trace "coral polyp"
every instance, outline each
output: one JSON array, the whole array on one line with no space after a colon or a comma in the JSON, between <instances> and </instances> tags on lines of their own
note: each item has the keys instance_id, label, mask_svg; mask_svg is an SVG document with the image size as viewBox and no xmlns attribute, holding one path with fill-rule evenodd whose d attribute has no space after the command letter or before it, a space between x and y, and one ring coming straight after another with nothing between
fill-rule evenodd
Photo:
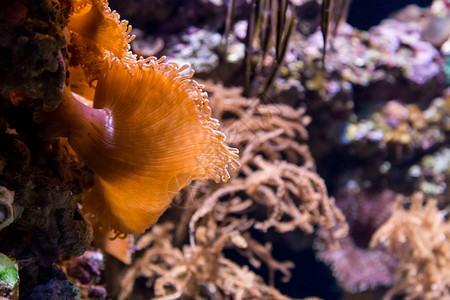
<instances>
[{"instance_id":1,"label":"coral polyp","mask_svg":"<svg viewBox=\"0 0 450 300\"><path fill-rule=\"evenodd\" d=\"M227 181L231 175L239 166L237 150L224 145L225 136L218 130L219 124L217 120L212 118L206 93L201 90L201 86L191 79L192 73L185 75L180 74L185 68L153 58L139 61L134 65L122 63L117 57L108 57L97 84L92 108L81 103L77 100L79 96L66 89L63 95L63 102L54 113L45 116L49 121L44 123L47 129L54 128L57 135L67 136L70 144L77 154L95 172L94 187L83 196L83 212L103 228L123 233L142 232L156 222L159 217L169 206L174 195L192 180L202 178L212 178L217 181Z\"/></svg>"}]
</instances>

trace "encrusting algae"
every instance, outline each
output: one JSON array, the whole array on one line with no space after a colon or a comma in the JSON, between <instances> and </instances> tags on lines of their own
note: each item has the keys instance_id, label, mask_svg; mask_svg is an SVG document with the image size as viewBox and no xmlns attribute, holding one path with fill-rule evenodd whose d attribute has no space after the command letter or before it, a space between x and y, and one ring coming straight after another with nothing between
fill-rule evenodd
<instances>
[{"instance_id":1,"label":"encrusting algae","mask_svg":"<svg viewBox=\"0 0 450 300\"><path fill-rule=\"evenodd\" d=\"M34 118L43 124L48 137L65 136L76 153L95 173L94 184L83 196L82 211L94 225L105 230L112 230L117 234L125 234L143 232L157 221L163 212L167 209L176 193L194 179L207 178L225 182L230 178L230 172L239 169L238 150L225 145L225 135L218 130L219 122L211 117L207 93L191 78L194 72L184 75L187 66L178 67L175 63L165 63L163 58L138 59L129 51L130 29L126 21L120 21L117 13L111 11L106 1L89 1L82 5L77 0L74 4L75 12L69 19L68 24L74 41L81 41L85 44L68 46L74 53L69 52L69 87L64 86L63 101L54 112L47 114L37 113ZM93 107L85 105L89 100L93 101ZM102 61L96 61L99 55L102 51ZM94 99L87 99L95 93ZM70 87L81 94L74 93ZM88 51L83 54L76 51Z\"/></svg>"}]
</instances>

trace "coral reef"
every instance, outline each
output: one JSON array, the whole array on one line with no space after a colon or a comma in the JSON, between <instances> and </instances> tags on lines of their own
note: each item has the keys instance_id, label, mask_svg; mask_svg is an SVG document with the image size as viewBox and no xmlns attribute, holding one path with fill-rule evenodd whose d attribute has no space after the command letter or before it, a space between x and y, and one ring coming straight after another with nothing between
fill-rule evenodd
<instances>
[{"instance_id":1,"label":"coral reef","mask_svg":"<svg viewBox=\"0 0 450 300\"><path fill-rule=\"evenodd\" d=\"M11 115L2 120L2 177L0 183L14 191L21 198L12 206L12 198L7 196L3 228L11 225L23 209L23 217L2 233L6 237L16 236L13 243L3 246L1 250L19 259L28 256L26 265L20 267L37 280L26 281L27 287L21 288L26 298L43 297L48 293L63 294L77 289L66 282L64 274L57 279L44 275L46 282L40 280L40 266L53 273L53 263L63 256L80 256L89 246L92 239L92 229L105 231L113 230L118 234L142 232L156 221L169 205L175 193L195 178L212 178L218 181L226 181L239 166L236 150L224 145L225 136L218 130L219 122L212 118L206 95L192 78L193 73L181 74L186 68L154 59L139 59L129 51L131 27L110 9L107 1L52 1L32 4L15 3L2 3L2 27L13 25L5 42L5 52L21 54L25 48L17 49L16 40L23 27L30 31L27 35L43 36L43 42L37 42L30 57L40 62L35 69L32 78L15 76L14 72L25 68L20 64L6 65L10 77L2 78L1 91L6 99L2 99L2 115L16 110L20 118ZM35 20L26 16L41 13L39 9L45 12L42 31L55 31L55 36L42 34L33 25ZM111 86L121 87L122 83L130 90L137 91L134 109L126 103L130 95L128 90L114 91ZM59 83L46 77L47 71L58 74ZM135 129L127 130L131 116L135 119ZM141 127L148 115L156 118L147 122L151 127ZM35 275L25 268L32 265L39 274ZM47 167L53 167L54 174L45 174ZM83 167L84 162L95 173L93 177L89 170ZM132 201L125 201L132 193L143 197L131 197ZM59 42L45 46L46 39ZM48 87L55 88L51 95L46 95ZM84 218L78 210L81 201ZM67 135L68 141L55 138ZM54 141L46 144L40 138ZM54 51L58 59L55 67ZM103 159L96 159L101 151ZM141 118L136 117L135 112L141 113ZM157 101L168 106L162 108ZM143 190L152 186L155 190ZM86 224L84 217L92 221ZM142 111L142 102L147 109ZM86 173L77 171L84 168ZM153 86L145 85L153 81Z\"/></svg>"},{"instance_id":2,"label":"coral reef","mask_svg":"<svg viewBox=\"0 0 450 300\"><path fill-rule=\"evenodd\" d=\"M6 100L1 100L2 119L0 123L3 124L0 139L1 148L0 155L3 165L1 171L0 184L14 192L13 211L22 211L21 215L14 213L18 218L8 226L2 229L0 233L2 240L10 242L1 244L0 248L1 252L15 258L19 262L20 270L20 293L21 297L31 296L34 286L47 283L53 277L44 275L52 270L52 263L61 256L77 256L83 254L90 246L92 238L92 230L90 225L85 222L79 211L78 207L80 188L80 174L85 174L89 178L89 170L79 164L78 160L71 155L62 141L56 140L46 145L36 143L32 136L33 129L32 122L32 107L24 102L16 106L12 105ZM28 119L24 118L21 114L28 115ZM59 280L64 281L62 273Z\"/></svg>"},{"instance_id":3,"label":"coral reef","mask_svg":"<svg viewBox=\"0 0 450 300\"><path fill-rule=\"evenodd\" d=\"M450 7L446 0L434 0L430 7L408 6L365 32L344 22L350 1L280 0L107 1L103 0L0 0L0 239L7 242L0 243L0 296L15 299L286 299L318 296L324 299L449 299L449 253L450 117ZM4 266L14 275L5 278Z\"/></svg>"},{"instance_id":4,"label":"coral reef","mask_svg":"<svg viewBox=\"0 0 450 300\"><path fill-rule=\"evenodd\" d=\"M350 237L340 241L340 248L337 250L323 250L318 253L318 258L331 266L334 276L338 279L340 286L351 293L355 294L382 286L390 286L394 284L394 278L392 270L398 265L397 260L388 253L380 249L366 249L355 245ZM349 268L350 264L353 267Z\"/></svg>"},{"instance_id":5,"label":"coral reef","mask_svg":"<svg viewBox=\"0 0 450 300\"><path fill-rule=\"evenodd\" d=\"M80 291L80 299L104 299L108 296L103 285L101 285L101 273L104 267L103 255L100 250L87 250L82 256L71 258L63 262L63 269L71 281L76 282L77 287Z\"/></svg>"},{"instance_id":6,"label":"coral reef","mask_svg":"<svg viewBox=\"0 0 450 300\"><path fill-rule=\"evenodd\" d=\"M391 188L402 189L410 193L419 189L427 194L432 195L442 201L448 201L446 190L448 175L448 161L445 154L448 149L447 145L449 140L448 116L450 116L449 104L450 99L445 91L443 96L435 99L425 109L421 109L415 104L407 104L394 100L388 101L382 109L374 111L370 118L348 123L343 136L343 141L353 146L358 156L365 156L369 153L378 153L377 170L387 178L393 179L390 184Z\"/></svg>"},{"instance_id":7,"label":"coral reef","mask_svg":"<svg viewBox=\"0 0 450 300\"><path fill-rule=\"evenodd\" d=\"M239 148L241 155L241 171L226 184L212 187L208 182L197 182L178 196L184 201L176 203L180 207L175 212L182 215L176 228L169 222L154 226L151 231L139 238L136 243L137 249L144 254L124 274L119 299L124 299L132 293L135 278L144 276L151 284L150 296L178 298L186 296L194 298L201 297L223 299L231 298L236 299L258 298L287 299L246 266L240 266L225 256L223 251L232 249L248 260L250 265L259 269L263 263L267 266L270 282L274 282L275 272L282 272L284 283L290 280L290 269L294 267L292 262L275 260L271 254L271 241L263 243L255 238L250 229L263 233L271 230L281 233L292 232L297 229L311 234L316 226L323 230L323 234L330 238L328 247L337 246L332 242L346 235L347 226L341 213L327 193L323 181L314 171L314 162L305 143L307 136L305 128L310 118L304 114L304 109L294 109L285 105L261 105L258 99L248 99L240 96L241 89L228 89L208 81L206 85L210 94L212 107L216 117L222 120L223 127L231 145Z\"/></svg>"},{"instance_id":8,"label":"coral reef","mask_svg":"<svg viewBox=\"0 0 450 300\"><path fill-rule=\"evenodd\" d=\"M1 1L0 28L2 35L0 43L1 58L0 63L0 94L9 93L12 98L19 100L28 97L35 99L44 99L44 110L52 110L56 108L61 99L66 70L64 62L65 49L67 42L65 30L68 15L70 11L70 1L62 1L43 0L35 1L5 1Z\"/></svg>"},{"instance_id":9,"label":"coral reef","mask_svg":"<svg viewBox=\"0 0 450 300\"><path fill-rule=\"evenodd\" d=\"M398 266L396 266L394 274L395 278L393 287L385 295L384 299L391 299L397 294L404 294L406 299L445 299L450 295L449 252L450 243L449 236L449 223L437 206L436 198L425 201L421 193L416 193L411 196L408 210L403 207L403 201L399 199L396 203L392 216L373 234L370 246L382 245L393 255L398 259Z\"/></svg>"},{"instance_id":10,"label":"coral reef","mask_svg":"<svg viewBox=\"0 0 450 300\"><path fill-rule=\"evenodd\" d=\"M0 199L1 203L0 218L0 230L8 226L13 223L16 219L20 218L23 208L14 204L13 205L14 199L14 192L10 191L4 187L0 187Z\"/></svg>"}]
</instances>

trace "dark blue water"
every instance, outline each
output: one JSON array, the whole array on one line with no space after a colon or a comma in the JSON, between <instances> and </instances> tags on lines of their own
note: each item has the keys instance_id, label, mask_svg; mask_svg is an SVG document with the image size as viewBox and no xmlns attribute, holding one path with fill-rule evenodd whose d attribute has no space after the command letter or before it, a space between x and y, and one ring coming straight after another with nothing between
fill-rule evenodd
<instances>
[{"instance_id":1,"label":"dark blue water","mask_svg":"<svg viewBox=\"0 0 450 300\"><path fill-rule=\"evenodd\" d=\"M419 6L424 7L431 5L432 1L430 0L415 0L417 1L409 0L353 0L350 7L350 10L348 19L348 23L360 29L365 30L369 29L371 26L376 25L382 20L388 17L391 13L396 11L410 4L415 4Z\"/></svg>"}]
</instances>

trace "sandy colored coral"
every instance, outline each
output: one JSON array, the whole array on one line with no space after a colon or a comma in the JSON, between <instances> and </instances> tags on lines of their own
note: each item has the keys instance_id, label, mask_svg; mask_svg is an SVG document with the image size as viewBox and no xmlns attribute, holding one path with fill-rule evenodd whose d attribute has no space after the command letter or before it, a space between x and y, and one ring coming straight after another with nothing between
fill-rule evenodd
<instances>
[{"instance_id":1,"label":"sandy colored coral","mask_svg":"<svg viewBox=\"0 0 450 300\"><path fill-rule=\"evenodd\" d=\"M398 201L391 217L386 223L382 225L372 237L371 246L382 245L399 259L399 264L395 271L394 284L383 299L391 299L396 295L406 294L405 299L423 299L427 300L438 299L446 299L450 297L450 223L445 217L445 212L439 210L435 199L424 200L421 193L416 193L411 197L409 208L405 208L403 201Z\"/></svg>"},{"instance_id":2,"label":"sandy colored coral","mask_svg":"<svg viewBox=\"0 0 450 300\"><path fill-rule=\"evenodd\" d=\"M322 228L333 238L345 236L347 228L342 215L328 196L323 182L314 170L314 162L304 141L308 137L304 127L309 121L303 110L281 105L263 105L256 99L249 99L239 96L241 90L236 88L226 88L208 81L207 85L213 110L224 125L224 130L230 138L230 145L240 148L242 169L227 184L214 186L206 182L196 182L178 195L176 203L183 208L176 210L182 215L175 229L170 222L155 226L137 241L137 248L144 253L128 270L122 280L120 299L125 299L132 294L135 277L143 276L147 278L154 294L157 299L177 299L182 296L224 299L288 299L245 266L239 265L224 256L224 250L233 249L248 260L249 265L259 269L263 264L267 266L272 284L277 273L281 272L283 281L289 281L294 263L287 261L278 261L271 256L272 246L270 242L262 243L251 236L250 228L263 232L272 228L281 233L291 232L298 228L312 234L315 225ZM179 247L175 245L189 236L189 242Z\"/></svg>"},{"instance_id":3,"label":"sandy colored coral","mask_svg":"<svg viewBox=\"0 0 450 300\"><path fill-rule=\"evenodd\" d=\"M129 270L123 279L124 286L118 299L125 299L133 287L134 279L138 276L148 277L154 289L154 299L178 299L184 296L200 299L201 295L208 295L217 299L289 299L274 288L266 285L262 278L247 268L241 266L229 259L225 258L221 252L230 240L238 240L242 238L237 232L233 231L222 235L210 243L195 247L184 247L180 249L173 247L171 239L173 235L173 224L167 223L155 226L137 242L137 249L148 247L143 256L136 261L133 268ZM206 237L201 237L208 229L200 228L198 236L206 241Z\"/></svg>"},{"instance_id":4,"label":"sandy colored coral","mask_svg":"<svg viewBox=\"0 0 450 300\"><path fill-rule=\"evenodd\" d=\"M208 89L212 94L212 106L216 117L221 120L225 132L229 137L230 143L240 149L242 166L240 176L244 178L235 178L235 186L240 186L258 204L269 208L271 213L264 222L257 223L256 227L264 231L272 227L281 232L287 232L299 228L307 232L312 232L314 224L320 224L325 227L337 237L345 235L347 228L341 212L335 207L334 200L328 196L324 182L315 171L315 164L307 145L308 133L305 127L310 123L310 117L305 114L305 108L295 108L282 104L265 104L256 99L248 99L240 96L240 89L232 88L225 88L218 84L207 82Z\"/></svg>"}]
</instances>

